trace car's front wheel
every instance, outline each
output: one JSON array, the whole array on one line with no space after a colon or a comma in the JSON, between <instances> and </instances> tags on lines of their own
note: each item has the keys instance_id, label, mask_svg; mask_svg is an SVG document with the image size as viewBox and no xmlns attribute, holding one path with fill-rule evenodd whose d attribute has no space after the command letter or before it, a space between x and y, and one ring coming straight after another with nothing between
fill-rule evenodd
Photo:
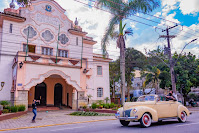
<instances>
[{"instance_id":1,"label":"car's front wheel","mask_svg":"<svg viewBox=\"0 0 199 133\"><path fill-rule=\"evenodd\" d=\"M185 112L183 111L182 111L178 119L180 123L181 121L182 123L186 122L187 118L187 116Z\"/></svg>"},{"instance_id":2,"label":"car's front wheel","mask_svg":"<svg viewBox=\"0 0 199 133\"><path fill-rule=\"evenodd\" d=\"M131 121L120 120L120 123L124 126L128 126L130 122Z\"/></svg>"},{"instance_id":3,"label":"car's front wheel","mask_svg":"<svg viewBox=\"0 0 199 133\"><path fill-rule=\"evenodd\" d=\"M143 114L143 115L140 120L140 122L141 126L146 128L150 126L152 122L151 116L147 113Z\"/></svg>"}]
</instances>

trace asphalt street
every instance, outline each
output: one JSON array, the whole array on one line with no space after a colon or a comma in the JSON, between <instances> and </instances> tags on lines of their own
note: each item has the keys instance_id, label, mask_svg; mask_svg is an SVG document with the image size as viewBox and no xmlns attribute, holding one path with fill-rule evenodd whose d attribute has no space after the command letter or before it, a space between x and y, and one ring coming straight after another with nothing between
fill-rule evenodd
<instances>
[{"instance_id":1,"label":"asphalt street","mask_svg":"<svg viewBox=\"0 0 199 133\"><path fill-rule=\"evenodd\" d=\"M88 123L83 123L67 125L57 126L48 127L36 128L24 129L20 130L6 131L0 132L3 133L19 133L23 132L28 133L126 133L128 132L141 133L145 132L150 133L199 133L199 112L193 112L193 114L189 117L188 118L186 123L178 123L178 121L174 119L175 120L170 120L164 121L161 123L153 122L150 128L141 128L139 123L137 122L133 122L127 127L122 127L118 120L104 121Z\"/></svg>"}]
</instances>

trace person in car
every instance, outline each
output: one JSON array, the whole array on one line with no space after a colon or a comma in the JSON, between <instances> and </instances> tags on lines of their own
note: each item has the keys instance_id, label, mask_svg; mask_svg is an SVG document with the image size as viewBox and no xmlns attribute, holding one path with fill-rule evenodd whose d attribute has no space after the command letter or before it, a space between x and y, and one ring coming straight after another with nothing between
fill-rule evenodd
<instances>
[{"instance_id":1,"label":"person in car","mask_svg":"<svg viewBox=\"0 0 199 133\"><path fill-rule=\"evenodd\" d=\"M173 95L173 91L171 89L169 93L166 97L166 99L167 101L172 100L176 101L176 99Z\"/></svg>"}]
</instances>

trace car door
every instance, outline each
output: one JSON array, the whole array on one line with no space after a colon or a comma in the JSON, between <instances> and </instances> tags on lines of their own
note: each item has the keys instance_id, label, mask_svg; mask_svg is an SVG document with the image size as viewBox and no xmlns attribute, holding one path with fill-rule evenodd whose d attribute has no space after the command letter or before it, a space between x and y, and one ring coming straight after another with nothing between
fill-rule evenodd
<instances>
[{"instance_id":1,"label":"car door","mask_svg":"<svg viewBox=\"0 0 199 133\"><path fill-rule=\"evenodd\" d=\"M158 118L164 118L171 117L170 112L172 108L171 107L171 101L157 101L155 105L156 110L158 115Z\"/></svg>"},{"instance_id":2,"label":"car door","mask_svg":"<svg viewBox=\"0 0 199 133\"><path fill-rule=\"evenodd\" d=\"M170 114L169 113L170 117L177 117L178 105L179 105L177 101L170 101L170 112L169 110Z\"/></svg>"}]
</instances>

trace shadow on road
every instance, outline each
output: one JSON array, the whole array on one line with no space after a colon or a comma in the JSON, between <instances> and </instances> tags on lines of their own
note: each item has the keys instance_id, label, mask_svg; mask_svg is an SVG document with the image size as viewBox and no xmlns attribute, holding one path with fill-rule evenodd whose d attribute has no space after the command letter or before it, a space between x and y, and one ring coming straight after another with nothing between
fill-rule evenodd
<instances>
[{"instance_id":1,"label":"shadow on road","mask_svg":"<svg viewBox=\"0 0 199 133\"><path fill-rule=\"evenodd\" d=\"M153 122L151 125L151 127L161 126L168 125L172 125L176 124L177 126L177 124L180 125L185 124L185 123L180 123L177 121L163 121L161 122ZM141 127L140 123L135 122L131 122L129 126L127 127L122 126L122 128L130 128L128 127L137 128L141 128ZM192 123L188 121L186 123L187 124Z\"/></svg>"}]
</instances>

